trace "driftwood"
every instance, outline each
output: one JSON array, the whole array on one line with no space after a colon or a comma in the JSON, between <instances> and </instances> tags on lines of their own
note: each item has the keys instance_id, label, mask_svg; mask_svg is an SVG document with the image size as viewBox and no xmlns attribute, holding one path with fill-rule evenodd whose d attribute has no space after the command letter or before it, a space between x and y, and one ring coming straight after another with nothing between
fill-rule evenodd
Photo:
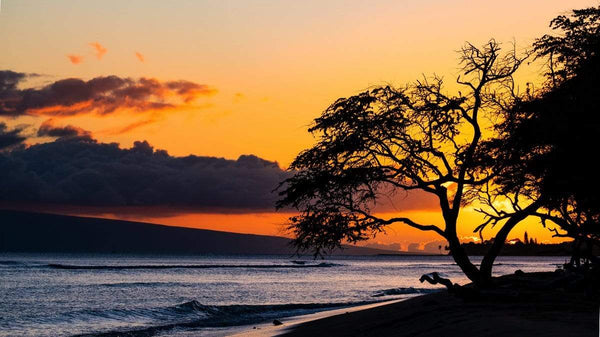
<instances>
[{"instance_id":1,"label":"driftwood","mask_svg":"<svg viewBox=\"0 0 600 337\"><path fill-rule=\"evenodd\" d=\"M440 275L436 272L434 272L429 274L425 274L421 276L420 281L422 284L425 280L426 281L431 284L441 284L445 286L451 292L457 289L460 286L457 284L453 284L449 279L438 276Z\"/></svg>"}]
</instances>

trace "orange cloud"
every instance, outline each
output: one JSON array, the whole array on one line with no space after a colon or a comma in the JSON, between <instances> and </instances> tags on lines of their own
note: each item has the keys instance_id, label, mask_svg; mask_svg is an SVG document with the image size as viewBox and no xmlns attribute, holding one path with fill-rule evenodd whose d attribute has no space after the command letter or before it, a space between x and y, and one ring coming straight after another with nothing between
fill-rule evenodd
<instances>
[{"instance_id":1,"label":"orange cloud","mask_svg":"<svg viewBox=\"0 0 600 337\"><path fill-rule=\"evenodd\" d=\"M108 131L108 133L113 135L117 135L129 132L140 127L151 124L156 122L156 120L154 119L147 119L129 124L121 128L114 130Z\"/></svg>"},{"instance_id":2,"label":"orange cloud","mask_svg":"<svg viewBox=\"0 0 600 337\"><path fill-rule=\"evenodd\" d=\"M99 60L106 54L107 50L107 49L97 42L93 42L88 44L93 48L94 48L96 56Z\"/></svg>"},{"instance_id":3,"label":"orange cloud","mask_svg":"<svg viewBox=\"0 0 600 337\"><path fill-rule=\"evenodd\" d=\"M212 95L216 93L215 89L204 85L200 85L196 83L190 81L182 80L177 81L172 81L165 83L168 90L166 90L167 93L171 93L184 99L185 103L190 103L198 97Z\"/></svg>"},{"instance_id":4,"label":"orange cloud","mask_svg":"<svg viewBox=\"0 0 600 337\"><path fill-rule=\"evenodd\" d=\"M28 109L27 114L33 115L46 116L67 116L76 115L83 111L94 109L92 100L84 101L67 105L59 104L46 106L35 108Z\"/></svg>"},{"instance_id":5,"label":"orange cloud","mask_svg":"<svg viewBox=\"0 0 600 337\"><path fill-rule=\"evenodd\" d=\"M66 56L72 64L79 64L83 62L83 56L80 55L70 54Z\"/></svg>"},{"instance_id":6,"label":"orange cloud","mask_svg":"<svg viewBox=\"0 0 600 337\"><path fill-rule=\"evenodd\" d=\"M135 54L135 55L140 62L145 62L145 58L144 55L143 55L140 53L136 51Z\"/></svg>"},{"instance_id":7,"label":"orange cloud","mask_svg":"<svg viewBox=\"0 0 600 337\"><path fill-rule=\"evenodd\" d=\"M133 79L114 76L97 77L87 81L75 78L71 78L59 80L40 88L10 89L10 100L2 100L2 96L7 96L0 89L0 116L40 115L49 116L70 116L94 113L100 115L108 115L123 111L138 112L153 112L186 108L193 109L198 107L191 104L198 98L214 94L216 90L209 86L185 80L171 81L160 81L156 79L148 78Z\"/></svg>"}]
</instances>

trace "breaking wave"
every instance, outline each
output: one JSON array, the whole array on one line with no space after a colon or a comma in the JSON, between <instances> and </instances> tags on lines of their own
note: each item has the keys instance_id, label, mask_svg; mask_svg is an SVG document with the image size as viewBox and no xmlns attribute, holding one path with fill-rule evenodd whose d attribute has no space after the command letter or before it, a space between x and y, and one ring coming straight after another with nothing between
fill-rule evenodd
<instances>
[{"instance_id":1,"label":"breaking wave","mask_svg":"<svg viewBox=\"0 0 600 337\"><path fill-rule=\"evenodd\" d=\"M134 309L88 310L75 312L68 314L69 320L116 320L123 323L134 322L138 324L147 323L137 328L126 327L113 329L109 331L81 334L76 336L100 336L104 337L123 336L149 336L176 328L224 327L245 325L268 321L276 318L281 319L287 317L314 313L320 311L376 303L381 301L372 301L332 303L284 304L262 305L230 305L220 306L204 305L196 301L191 301L169 307L148 309Z\"/></svg>"}]
</instances>

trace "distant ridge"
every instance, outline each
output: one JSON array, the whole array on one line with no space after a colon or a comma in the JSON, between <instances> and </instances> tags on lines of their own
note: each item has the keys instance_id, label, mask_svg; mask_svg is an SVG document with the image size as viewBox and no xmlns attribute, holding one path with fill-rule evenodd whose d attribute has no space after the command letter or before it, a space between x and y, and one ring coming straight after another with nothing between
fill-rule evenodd
<instances>
[{"instance_id":1,"label":"distant ridge","mask_svg":"<svg viewBox=\"0 0 600 337\"><path fill-rule=\"evenodd\" d=\"M290 240L282 237L246 234L168 226L137 222L87 217L81 217L51 214L4 210L0 210L0 252L86 253L115 253L196 255L205 254L223 255L227 254L238 255L263 254L294 254L295 250L289 245ZM371 255L397 253L390 251L363 247L345 246L344 250L336 250L332 255Z\"/></svg>"}]
</instances>

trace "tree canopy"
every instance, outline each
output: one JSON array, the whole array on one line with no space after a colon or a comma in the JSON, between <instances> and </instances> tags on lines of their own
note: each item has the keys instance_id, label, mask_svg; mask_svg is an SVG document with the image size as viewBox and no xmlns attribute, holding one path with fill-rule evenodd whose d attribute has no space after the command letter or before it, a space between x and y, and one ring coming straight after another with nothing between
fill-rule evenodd
<instances>
[{"instance_id":1,"label":"tree canopy","mask_svg":"<svg viewBox=\"0 0 600 337\"><path fill-rule=\"evenodd\" d=\"M295 242L299 248L315 248L316 253L339 246L342 241L355 242L369 238L393 223L402 223L421 230L435 232L447 240L451 254L468 277L477 282L491 278L491 264L488 278L469 259L460 243L457 233L457 221L461 207L475 199L475 187L487 184L495 173L489 169L481 120L498 114L494 102L506 96L512 95L513 75L525 58L518 56L514 47L503 53L500 43L491 40L482 47L466 44L461 51L462 74L456 81L465 89L454 94L446 93L440 77L427 78L400 88L388 86L375 88L351 97L339 99L326 109L308 130L318 137L317 144L299 154L290 167L296 174L284 182L278 207L293 206L300 214L291 218L289 227L296 237ZM419 223L407 217L381 218L372 211L379 199L399 191L422 190L438 198L445 226Z\"/></svg>"},{"instance_id":2,"label":"tree canopy","mask_svg":"<svg viewBox=\"0 0 600 337\"><path fill-rule=\"evenodd\" d=\"M496 178L495 183L502 187L502 193L511 194L521 193L526 185L528 198L544 198L543 210L535 214L545 222L553 222L551 229L555 236L576 238L576 243L587 242L588 248L600 244L600 181L597 175L597 152L595 148L600 130L600 56L600 7L572 11L570 16L560 16L551 21L551 27L557 31L557 35L546 35L536 41L533 47L537 57L548 62L547 85L539 92L532 92L518 100L505 111L504 122L499 126L501 143L499 160L504 166L504 171Z\"/></svg>"},{"instance_id":3,"label":"tree canopy","mask_svg":"<svg viewBox=\"0 0 600 337\"><path fill-rule=\"evenodd\" d=\"M325 110L308 130L319 139L314 146L300 153L290 167L295 174L281 184L279 207L293 207L300 213L290 218L289 228L295 236L295 243L299 249L315 248L315 254L337 247L342 243L365 240L385 230L385 226L398 222L425 231L432 231L447 240L450 253L459 267L476 284L485 286L490 283L493 264L512 229L528 216L538 216L543 222L552 221L564 231L552 228L556 235L598 241L598 221L600 217L594 146L600 130L599 103L600 7L573 11L571 16L560 16L551 21L551 27L561 34L542 36L532 47L536 58L546 60L548 65L547 85L538 92L529 85L524 93L519 93L512 76L530 54L518 55L514 46L505 53L494 39L480 48L468 43L460 50L461 75L456 79L462 90L452 93L447 92L440 77L425 78L403 87L377 87L347 98L340 98ZM407 217L381 218L373 210L381 199L398 192L420 190L434 195L438 200L444 224L424 224ZM461 207L476 202L487 219L473 231L481 233L490 226L498 226L491 247L478 267L470 261L457 235L457 222ZM497 208L499 199L508 200L513 209Z\"/></svg>"}]
</instances>

